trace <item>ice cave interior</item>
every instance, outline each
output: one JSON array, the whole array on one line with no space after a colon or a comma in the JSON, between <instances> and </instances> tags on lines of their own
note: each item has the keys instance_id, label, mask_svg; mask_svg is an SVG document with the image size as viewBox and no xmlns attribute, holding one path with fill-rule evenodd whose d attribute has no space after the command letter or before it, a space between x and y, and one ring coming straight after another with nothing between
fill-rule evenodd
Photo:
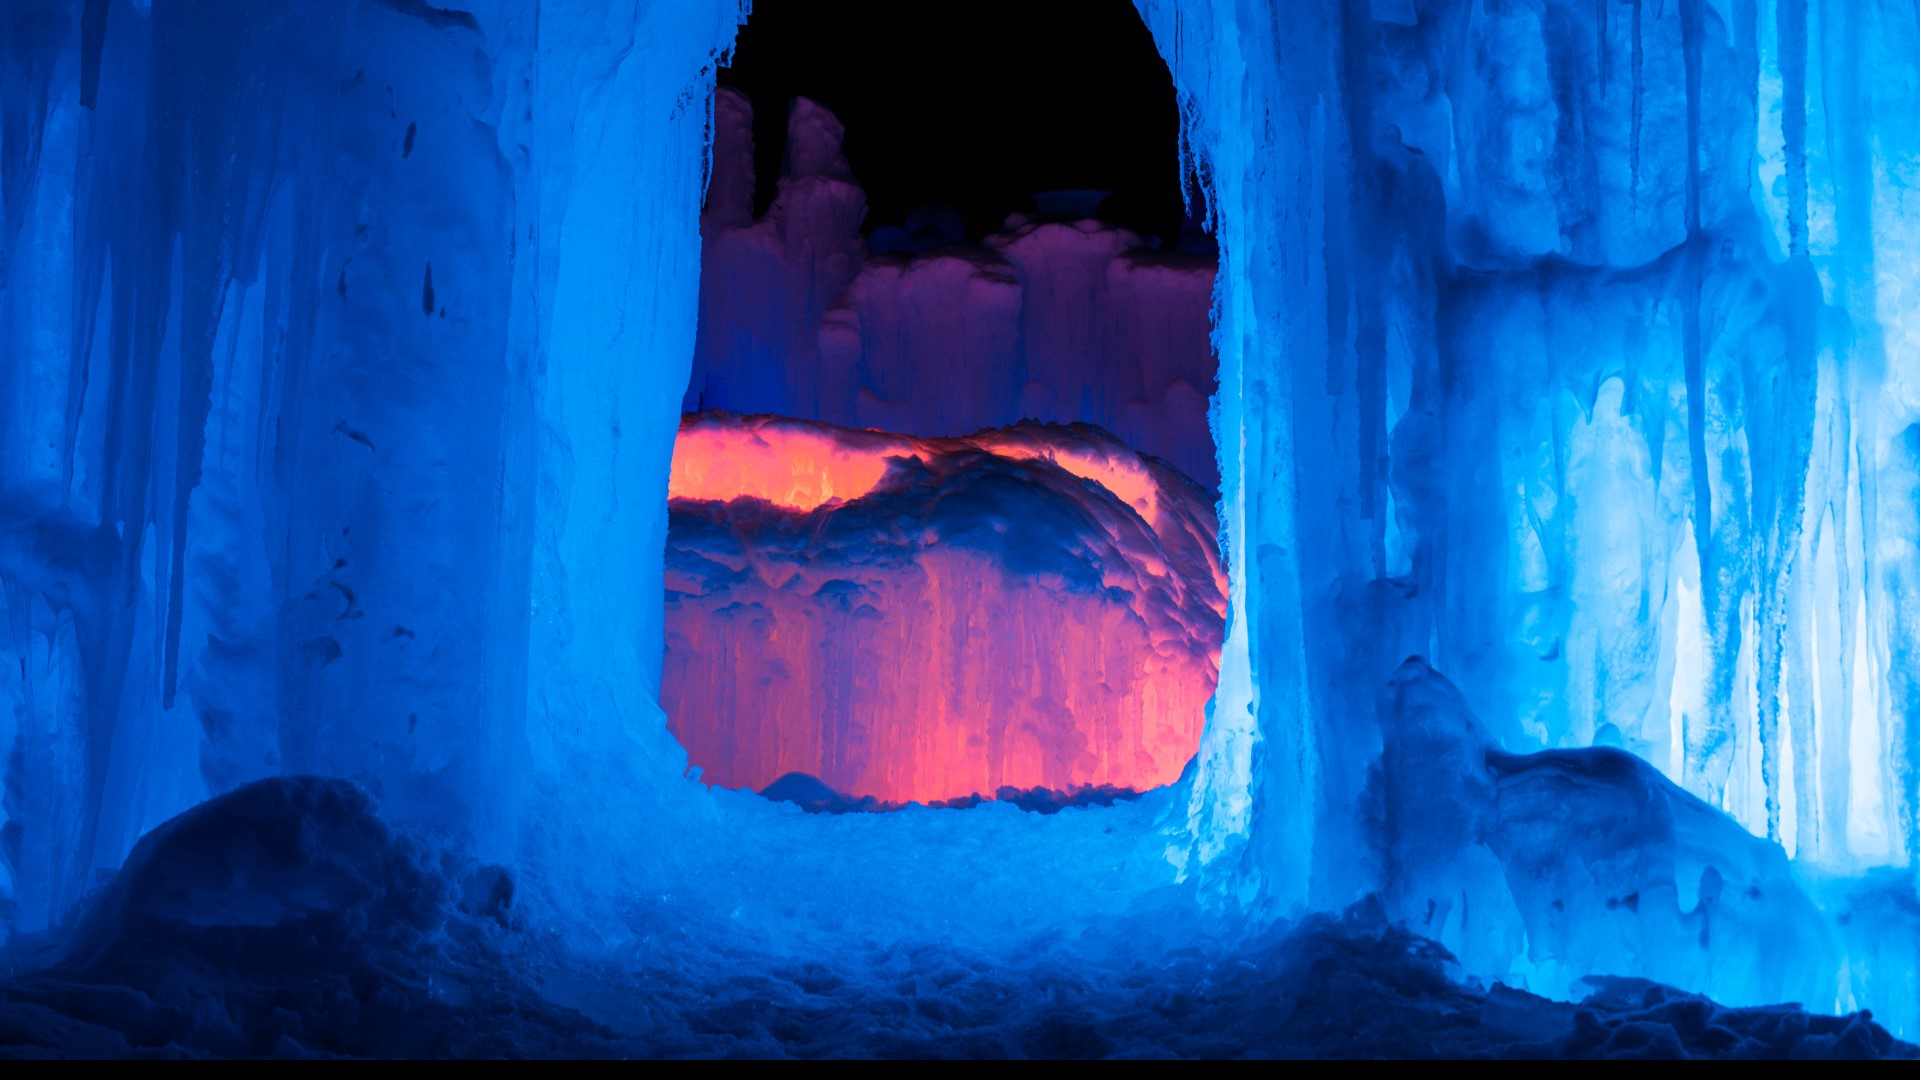
<instances>
[{"instance_id":1,"label":"ice cave interior","mask_svg":"<svg viewBox=\"0 0 1920 1080\"><path fill-rule=\"evenodd\" d=\"M0 8L0 1054L1909 1055L1920 1032L1920 741L1909 731L1920 623L1920 201L1920 10L1902 0L975 0L922 22L854 0L7 0Z\"/></svg>"}]
</instances>

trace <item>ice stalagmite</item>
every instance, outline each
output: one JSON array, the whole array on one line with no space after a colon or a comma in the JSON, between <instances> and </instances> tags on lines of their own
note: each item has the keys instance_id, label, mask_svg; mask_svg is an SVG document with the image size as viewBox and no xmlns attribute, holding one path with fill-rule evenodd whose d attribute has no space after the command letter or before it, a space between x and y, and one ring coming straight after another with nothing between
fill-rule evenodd
<instances>
[{"instance_id":1,"label":"ice stalagmite","mask_svg":"<svg viewBox=\"0 0 1920 1080\"><path fill-rule=\"evenodd\" d=\"M806 98L796 99L788 116L788 154L775 202L758 221L752 218L752 107L739 92L722 88L715 96L714 184L705 209L700 331L685 407L774 414L920 435L955 436L1024 419L1097 424L1212 487L1216 460L1205 417L1214 374L1206 321L1215 277L1211 258L1155 250L1129 229L1067 214L1013 214L979 245L968 245L958 223L927 209L911 234L899 227L876 229L871 241L860 236L867 200L842 152L843 128L830 112Z\"/></svg>"}]
</instances>

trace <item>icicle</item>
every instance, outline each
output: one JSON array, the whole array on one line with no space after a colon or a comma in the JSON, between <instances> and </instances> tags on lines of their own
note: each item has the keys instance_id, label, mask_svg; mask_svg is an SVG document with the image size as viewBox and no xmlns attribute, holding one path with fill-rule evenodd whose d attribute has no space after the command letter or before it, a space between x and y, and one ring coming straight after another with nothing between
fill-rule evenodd
<instances>
[{"instance_id":1,"label":"icicle","mask_svg":"<svg viewBox=\"0 0 1920 1080\"><path fill-rule=\"evenodd\" d=\"M1783 85L1782 131L1785 145L1790 249L1794 256L1806 255L1808 222L1807 121L1807 38L1808 0L1778 0L1777 14L1779 61Z\"/></svg>"}]
</instances>

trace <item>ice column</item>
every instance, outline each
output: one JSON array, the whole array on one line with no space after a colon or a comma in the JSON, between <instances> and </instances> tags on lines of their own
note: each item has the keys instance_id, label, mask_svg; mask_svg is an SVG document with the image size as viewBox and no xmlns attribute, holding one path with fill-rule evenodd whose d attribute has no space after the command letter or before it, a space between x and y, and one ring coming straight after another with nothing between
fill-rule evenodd
<instances>
[{"instance_id":1,"label":"ice column","mask_svg":"<svg viewBox=\"0 0 1920 1080\"><path fill-rule=\"evenodd\" d=\"M737 3L483 3L461 12L416 2L259 4L220 0L72 4L22 0L0 14L0 729L0 914L8 930L46 926L149 826L210 794L272 772L326 772L366 783L395 817L469 839L490 857L535 854L569 871L560 792L607 808L641 790L672 791L679 758L657 709L667 462L691 348L712 63L742 17Z\"/></svg>"},{"instance_id":2,"label":"ice column","mask_svg":"<svg viewBox=\"0 0 1920 1080\"><path fill-rule=\"evenodd\" d=\"M1916 743L1907 732L1914 634L1916 422L1911 184L1919 135L1909 103L1916 16L1911 4L1783 0L1614 4L1381 1L1336 6L1140 0L1183 97L1190 160L1209 189L1223 251L1214 336L1223 375L1215 410L1233 598L1230 638L1191 813L1199 866L1225 868L1241 894L1332 903L1368 886L1340 860L1365 809L1357 800L1380 737L1370 693L1405 655L1423 655L1458 684L1495 739L1510 750L1612 744L1634 751L1765 839L1831 870L1908 864L1916 840Z\"/></svg>"}]
</instances>

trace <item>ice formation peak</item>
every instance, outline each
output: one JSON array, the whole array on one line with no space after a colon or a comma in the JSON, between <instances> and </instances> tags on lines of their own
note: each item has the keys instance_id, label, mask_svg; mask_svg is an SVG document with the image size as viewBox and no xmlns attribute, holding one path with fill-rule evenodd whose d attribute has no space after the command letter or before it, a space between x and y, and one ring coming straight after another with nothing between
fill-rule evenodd
<instances>
[{"instance_id":1,"label":"ice formation peak","mask_svg":"<svg viewBox=\"0 0 1920 1080\"><path fill-rule=\"evenodd\" d=\"M756 193L752 106L746 96L731 88L719 87L714 94L711 154L712 166L702 216L703 236L709 238L723 230L751 224L754 217Z\"/></svg>"}]
</instances>

